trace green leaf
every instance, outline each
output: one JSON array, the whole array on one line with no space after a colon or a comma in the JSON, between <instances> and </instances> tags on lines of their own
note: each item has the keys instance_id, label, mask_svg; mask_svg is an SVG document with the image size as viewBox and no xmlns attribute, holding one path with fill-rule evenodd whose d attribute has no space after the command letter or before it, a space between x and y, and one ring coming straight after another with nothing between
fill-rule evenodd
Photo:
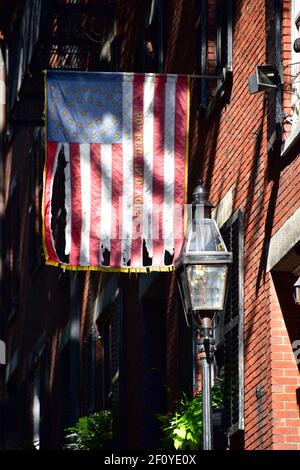
<instances>
[{"instance_id":1,"label":"green leaf","mask_svg":"<svg viewBox=\"0 0 300 470\"><path fill-rule=\"evenodd\" d=\"M176 450L180 449L182 446L182 441L177 439L174 439L174 446Z\"/></svg>"},{"instance_id":2,"label":"green leaf","mask_svg":"<svg viewBox=\"0 0 300 470\"><path fill-rule=\"evenodd\" d=\"M182 426L179 428L174 430L174 433L178 436L183 439L186 437L186 428L183 426Z\"/></svg>"}]
</instances>

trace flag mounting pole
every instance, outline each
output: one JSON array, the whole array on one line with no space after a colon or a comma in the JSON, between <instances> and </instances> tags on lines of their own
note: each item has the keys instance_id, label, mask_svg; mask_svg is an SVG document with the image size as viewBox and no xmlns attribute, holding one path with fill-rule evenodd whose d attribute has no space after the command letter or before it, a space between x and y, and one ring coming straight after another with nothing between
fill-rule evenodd
<instances>
[{"instance_id":1,"label":"flag mounting pole","mask_svg":"<svg viewBox=\"0 0 300 470\"><path fill-rule=\"evenodd\" d=\"M88 72L86 73L108 74L126 74L130 75L131 74L137 76L141 76L146 75L151 76L151 75L155 76L160 75L187 76L188 78L197 79L216 79L220 80L220 79L224 78L224 73L221 75L213 75L191 74L186 74L162 73L164 74L156 73L147 73L125 72L113 72L93 71L79 70L63 69L59 68L61 69L43 69L41 73L45 74L50 71L57 72L55 73L60 72L64 73L70 71L68 72L75 73L81 73Z\"/></svg>"}]
</instances>

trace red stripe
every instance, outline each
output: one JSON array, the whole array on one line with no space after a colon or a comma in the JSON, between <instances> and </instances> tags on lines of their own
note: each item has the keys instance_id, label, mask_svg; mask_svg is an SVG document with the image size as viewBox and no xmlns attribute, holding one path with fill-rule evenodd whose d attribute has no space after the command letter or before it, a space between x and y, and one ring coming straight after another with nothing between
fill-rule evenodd
<instances>
[{"instance_id":1,"label":"red stripe","mask_svg":"<svg viewBox=\"0 0 300 470\"><path fill-rule=\"evenodd\" d=\"M159 76L155 78L154 93L154 131L153 154L153 228L153 266L164 265L164 243L162 231L164 192L164 139L165 117L165 87L167 76Z\"/></svg>"},{"instance_id":2,"label":"red stripe","mask_svg":"<svg viewBox=\"0 0 300 470\"><path fill-rule=\"evenodd\" d=\"M131 252L131 267L138 267L142 266L142 215L143 193L143 182L144 172L143 167L144 163L143 156L143 102L144 80L144 75L135 75L133 83L133 187L133 226Z\"/></svg>"},{"instance_id":3,"label":"red stripe","mask_svg":"<svg viewBox=\"0 0 300 470\"><path fill-rule=\"evenodd\" d=\"M69 144L70 152L70 168L71 190L71 211L72 215L71 220L71 244L70 261L70 265L76 266L80 264L80 252L81 238L82 216L81 184L80 163L80 144Z\"/></svg>"},{"instance_id":4,"label":"red stripe","mask_svg":"<svg viewBox=\"0 0 300 470\"><path fill-rule=\"evenodd\" d=\"M175 117L175 140L174 144L175 156L174 199L174 263L175 263L180 254L184 233L184 220L185 186L185 173L187 129L187 112L188 98L187 77L178 77L176 88Z\"/></svg>"},{"instance_id":5,"label":"red stripe","mask_svg":"<svg viewBox=\"0 0 300 470\"><path fill-rule=\"evenodd\" d=\"M123 159L122 144L112 144L112 225L111 236L110 267L121 267L122 236L122 200L123 174Z\"/></svg>"},{"instance_id":6,"label":"red stripe","mask_svg":"<svg viewBox=\"0 0 300 470\"><path fill-rule=\"evenodd\" d=\"M90 144L90 159L91 181L91 203L90 226L90 266L98 266L100 263L100 216L101 194L101 148L100 144Z\"/></svg>"},{"instance_id":7,"label":"red stripe","mask_svg":"<svg viewBox=\"0 0 300 470\"><path fill-rule=\"evenodd\" d=\"M53 169L54 171L55 158L58 144L55 142L47 142L47 152L45 170L45 183L44 200L44 204L45 244L48 257L48 260L52 262L58 263L59 261L53 242L51 233L51 200L52 196L51 192L51 188L53 184L54 176Z\"/></svg>"}]
</instances>

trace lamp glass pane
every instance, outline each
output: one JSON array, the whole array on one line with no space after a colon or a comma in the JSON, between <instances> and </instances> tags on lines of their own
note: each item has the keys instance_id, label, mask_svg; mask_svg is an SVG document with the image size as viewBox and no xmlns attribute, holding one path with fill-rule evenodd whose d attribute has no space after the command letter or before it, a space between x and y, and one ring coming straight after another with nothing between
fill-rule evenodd
<instances>
[{"instance_id":1,"label":"lamp glass pane","mask_svg":"<svg viewBox=\"0 0 300 470\"><path fill-rule=\"evenodd\" d=\"M188 283L190 292L191 305L193 310L222 310L224 305L225 292L226 286L228 267L225 265L189 265L186 267Z\"/></svg>"},{"instance_id":2,"label":"lamp glass pane","mask_svg":"<svg viewBox=\"0 0 300 470\"><path fill-rule=\"evenodd\" d=\"M203 219L194 224L190 224L188 231L188 236L187 251L191 253L194 252L212 252L227 251L223 240L215 222L213 219Z\"/></svg>"}]
</instances>

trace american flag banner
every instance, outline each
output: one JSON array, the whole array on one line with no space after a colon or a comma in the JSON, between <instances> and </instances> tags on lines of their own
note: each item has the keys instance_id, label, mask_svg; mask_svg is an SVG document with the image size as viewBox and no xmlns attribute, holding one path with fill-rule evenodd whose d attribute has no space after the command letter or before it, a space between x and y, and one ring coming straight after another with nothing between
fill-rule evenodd
<instances>
[{"instance_id":1,"label":"american flag banner","mask_svg":"<svg viewBox=\"0 0 300 470\"><path fill-rule=\"evenodd\" d=\"M186 200L189 101L188 76L151 74L51 71L46 74L46 153L44 176L43 209L43 240L46 263L68 269L90 269L112 271L134 271L139 272L172 270L177 266L184 237L184 207ZM58 177L64 195L61 210L64 220L62 225L64 245L63 257L57 248L53 200ZM58 172L58 162L63 159L63 171Z\"/></svg>"}]
</instances>

